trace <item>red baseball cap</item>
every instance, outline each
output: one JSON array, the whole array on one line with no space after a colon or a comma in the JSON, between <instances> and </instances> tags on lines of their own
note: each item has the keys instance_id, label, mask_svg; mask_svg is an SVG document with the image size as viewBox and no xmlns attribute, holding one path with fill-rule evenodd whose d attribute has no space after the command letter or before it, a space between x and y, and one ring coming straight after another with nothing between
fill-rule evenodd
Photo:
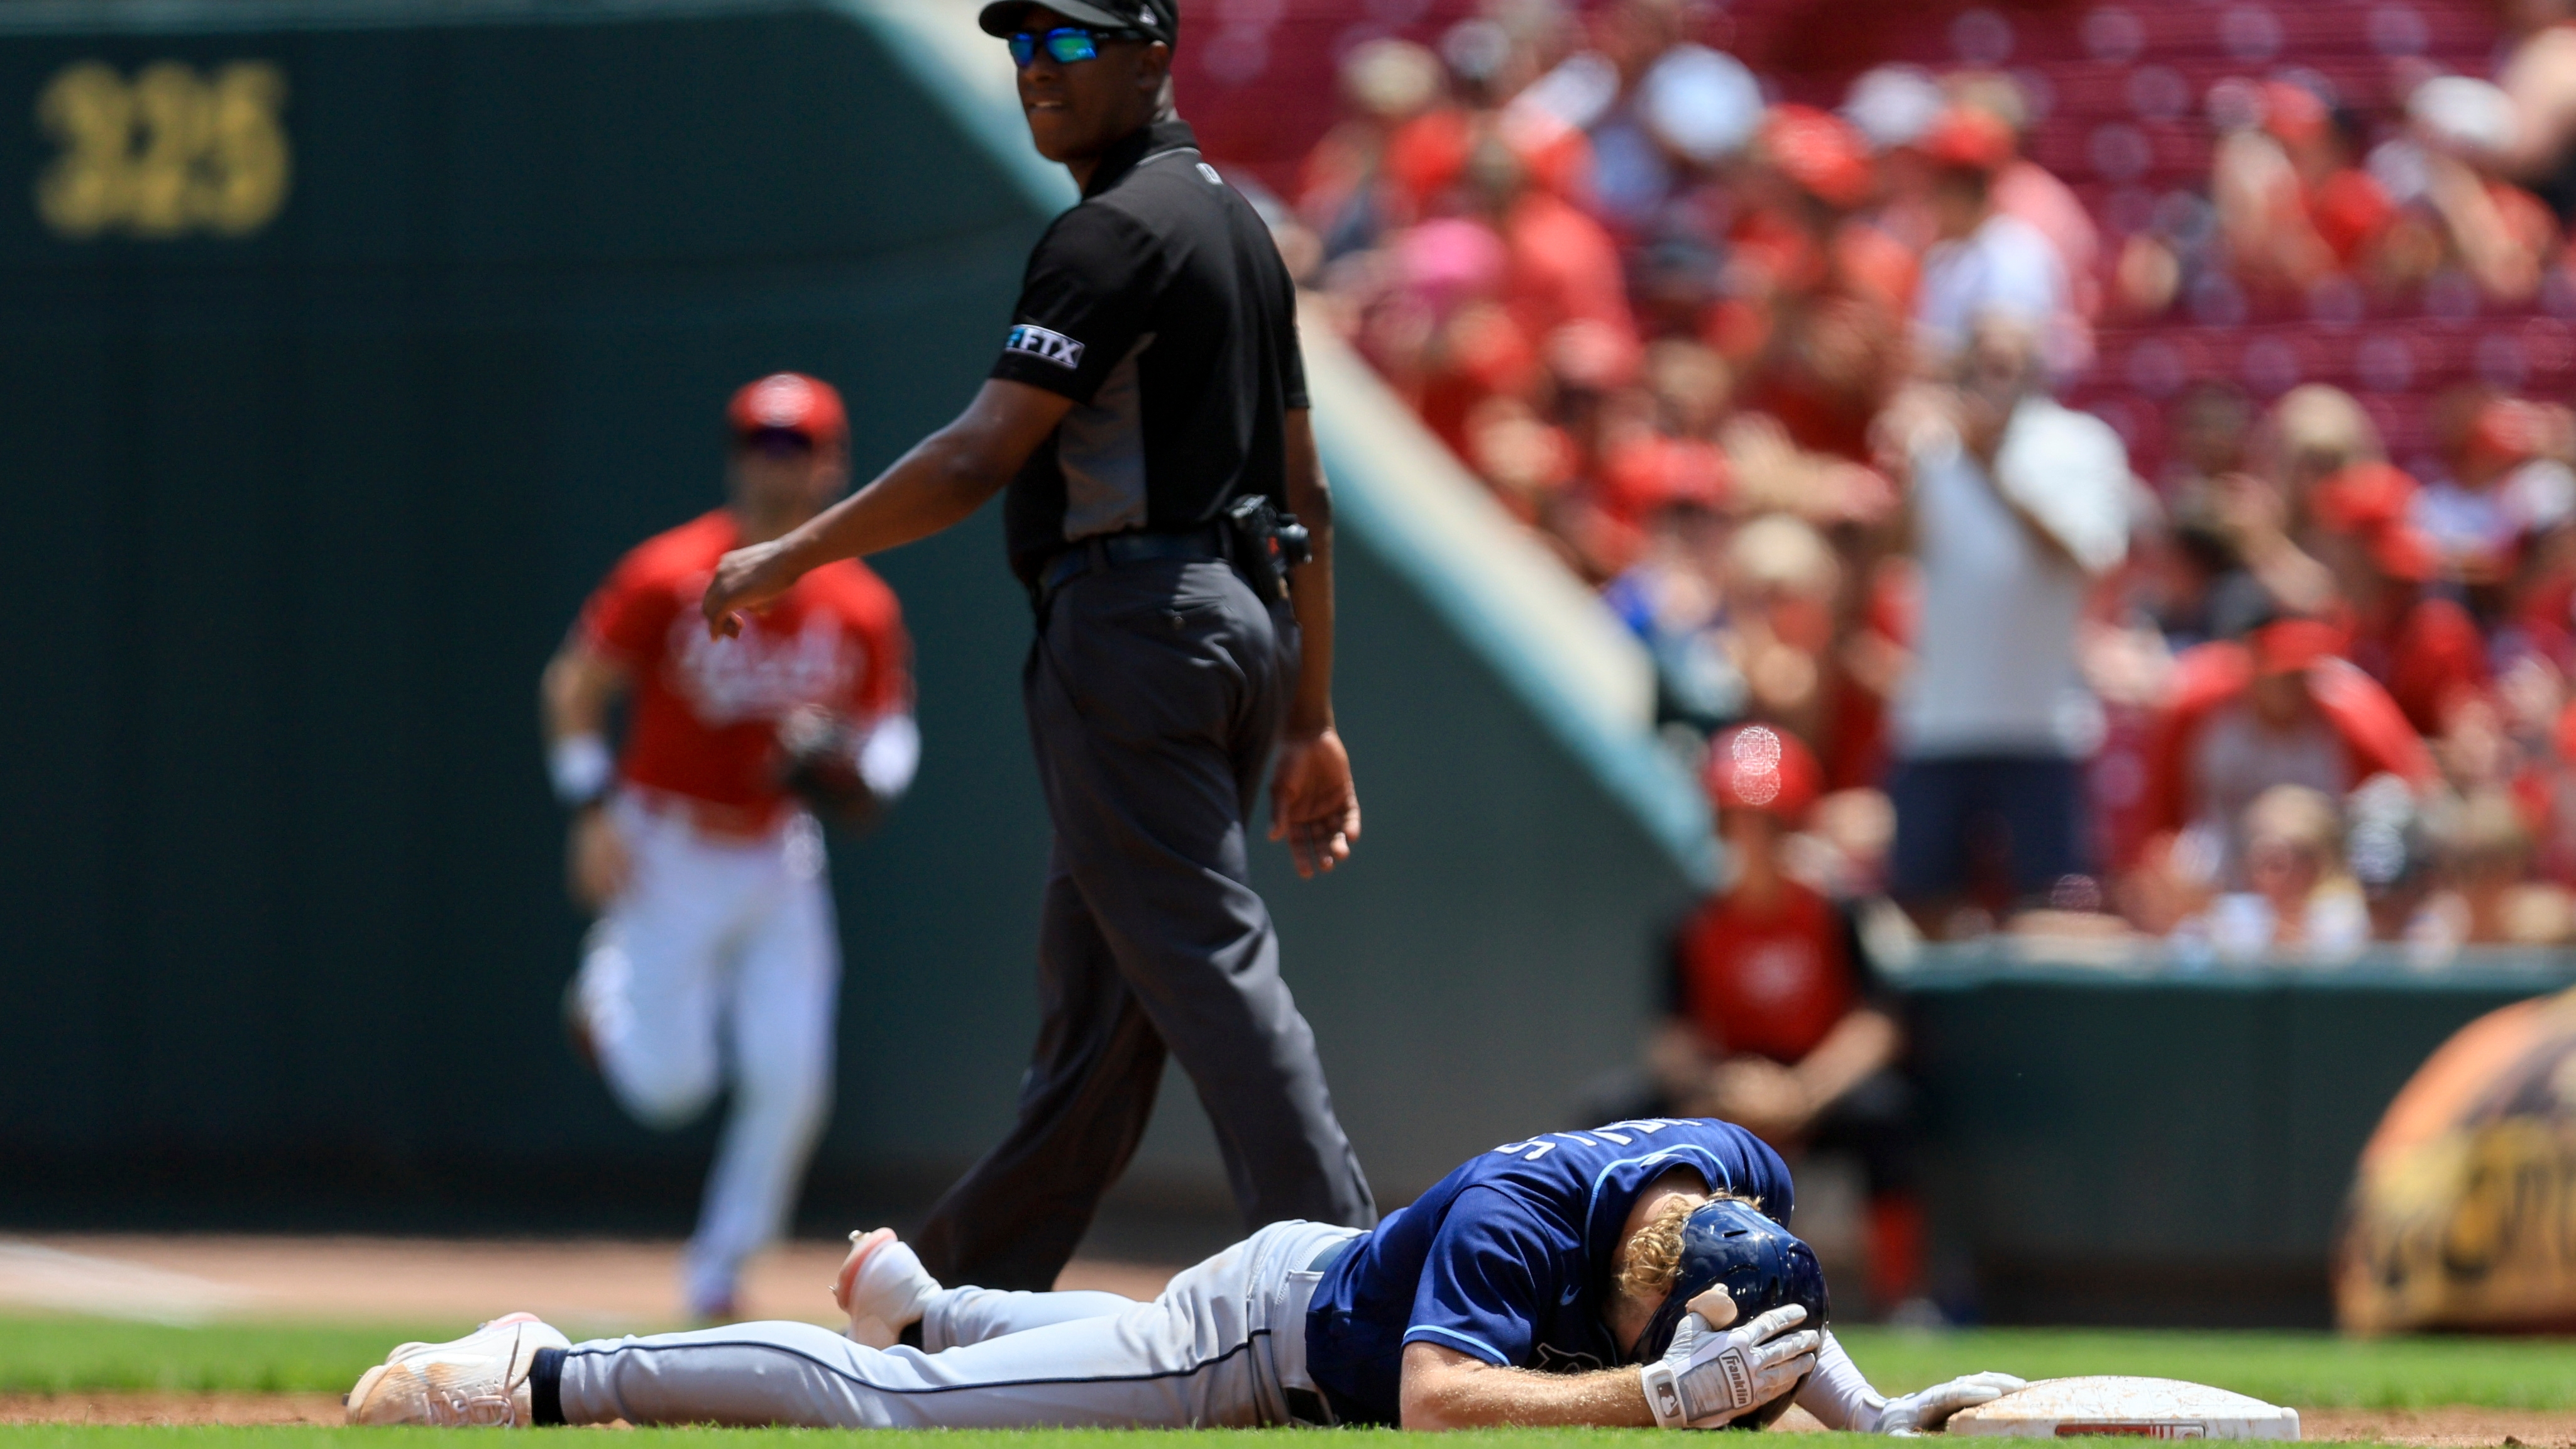
<instances>
[{"instance_id":1,"label":"red baseball cap","mask_svg":"<svg viewBox=\"0 0 2576 1449\"><path fill-rule=\"evenodd\" d=\"M1747 809L1765 812L1793 825L1800 821L1821 793L1821 769L1809 749L1794 736L1767 724L1747 724L1728 729L1712 740L1702 782L1713 807L1720 809Z\"/></svg>"},{"instance_id":2,"label":"red baseball cap","mask_svg":"<svg viewBox=\"0 0 2576 1449\"><path fill-rule=\"evenodd\" d=\"M2522 461L2536 455L2543 446L2543 421L2538 410L2529 403L2510 398L2489 400L2475 413L2466 442L2468 453L2508 464Z\"/></svg>"},{"instance_id":3,"label":"red baseball cap","mask_svg":"<svg viewBox=\"0 0 2576 1449\"><path fill-rule=\"evenodd\" d=\"M1783 104L1772 107L1760 131L1760 148L1783 175L1811 195L1835 207L1852 208L1867 199L1875 177L1866 141L1854 127L1831 113L1807 105Z\"/></svg>"},{"instance_id":4,"label":"red baseball cap","mask_svg":"<svg viewBox=\"0 0 2576 1449\"><path fill-rule=\"evenodd\" d=\"M1926 131L1915 145L1922 154L1939 166L1993 173L2007 165L2017 153L2017 142L2009 125L2001 118L1981 108L1958 106L1950 109Z\"/></svg>"},{"instance_id":5,"label":"red baseball cap","mask_svg":"<svg viewBox=\"0 0 2576 1449\"><path fill-rule=\"evenodd\" d=\"M1695 439L1676 439L1649 433L1612 446L1602 461L1599 478L1601 493L1614 512L1631 521L1640 521L1661 508L1674 507L1720 508L1726 500L1729 478L1726 458L1714 445Z\"/></svg>"},{"instance_id":6,"label":"red baseball cap","mask_svg":"<svg viewBox=\"0 0 2576 1449\"><path fill-rule=\"evenodd\" d=\"M2342 630L2322 620L2303 618L2280 619L2253 631L2251 640L2257 672L2264 674L2299 673L2326 659L2339 656L2346 642Z\"/></svg>"},{"instance_id":7,"label":"red baseball cap","mask_svg":"<svg viewBox=\"0 0 2576 1449\"><path fill-rule=\"evenodd\" d=\"M2368 533L2404 522L2417 488L2415 480L2402 470L2386 462L2368 461L2351 464L2322 479L2310 493L2309 506L2319 525L2335 533Z\"/></svg>"},{"instance_id":8,"label":"red baseball cap","mask_svg":"<svg viewBox=\"0 0 2576 1449\"><path fill-rule=\"evenodd\" d=\"M2409 516L2417 485L2412 476L2386 462L2368 461L2348 465L2320 481L2309 495L2310 510L2321 528L2358 539L2381 569L2395 578L2420 582L2434 575L2437 556L2430 539L2410 523Z\"/></svg>"},{"instance_id":9,"label":"red baseball cap","mask_svg":"<svg viewBox=\"0 0 2576 1449\"><path fill-rule=\"evenodd\" d=\"M2382 571L2398 580L2421 583L2430 579L2439 571L2439 553L2432 539L2409 522L2399 520L2365 534L2365 541L2373 560Z\"/></svg>"},{"instance_id":10,"label":"red baseball cap","mask_svg":"<svg viewBox=\"0 0 2576 1449\"><path fill-rule=\"evenodd\" d=\"M2317 93L2295 82L2275 80L2263 83L2260 92L2263 102L2263 121L2265 128L2282 141L2296 144L2316 138L2327 130L2331 113Z\"/></svg>"},{"instance_id":11,"label":"red baseball cap","mask_svg":"<svg viewBox=\"0 0 2576 1449\"><path fill-rule=\"evenodd\" d=\"M848 432L846 413L839 393L828 384L803 374L781 371L745 385L734 394L727 409L728 422L737 438L772 431L798 434L816 445L845 442Z\"/></svg>"}]
</instances>

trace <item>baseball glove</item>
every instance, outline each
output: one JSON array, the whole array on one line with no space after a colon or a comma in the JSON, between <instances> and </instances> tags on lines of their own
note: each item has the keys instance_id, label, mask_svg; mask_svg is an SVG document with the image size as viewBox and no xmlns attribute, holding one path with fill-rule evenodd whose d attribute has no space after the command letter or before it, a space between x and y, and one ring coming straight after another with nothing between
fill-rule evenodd
<instances>
[{"instance_id":1,"label":"baseball glove","mask_svg":"<svg viewBox=\"0 0 2576 1449\"><path fill-rule=\"evenodd\" d=\"M799 706L782 717L777 727L780 785L800 797L819 818L851 829L872 825L884 805L860 772L858 756L862 738L853 720L819 706Z\"/></svg>"}]
</instances>

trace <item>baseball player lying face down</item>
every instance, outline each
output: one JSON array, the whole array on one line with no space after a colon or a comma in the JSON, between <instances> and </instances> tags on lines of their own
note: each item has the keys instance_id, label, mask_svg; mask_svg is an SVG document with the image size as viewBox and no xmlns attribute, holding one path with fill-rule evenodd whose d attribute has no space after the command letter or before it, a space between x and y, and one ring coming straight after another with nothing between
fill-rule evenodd
<instances>
[{"instance_id":1,"label":"baseball player lying face down","mask_svg":"<svg viewBox=\"0 0 2576 1449\"><path fill-rule=\"evenodd\" d=\"M852 1320L847 1336L802 1323L771 1322L575 1345L531 1315L513 1313L452 1344L403 1346L347 1397L351 1422L428 1424L699 1423L849 1427L1184 1427L1370 1423L1429 1429L1497 1424L1707 1427L1766 1424L1794 1400L1831 1428L1889 1432L1935 1427L1953 1412L2023 1386L2007 1374L1978 1374L1890 1400L1875 1392L1826 1329L1826 1291L1812 1251L1788 1232L1793 1186L1779 1156L1743 1129L1720 1121L1660 1119L1546 1134L1481 1153L1371 1232L1305 1222L1280 1222L1177 1276L1152 1303L1099 1292L1027 1293L938 1284L888 1229L855 1237L834 1293Z\"/></svg>"}]
</instances>

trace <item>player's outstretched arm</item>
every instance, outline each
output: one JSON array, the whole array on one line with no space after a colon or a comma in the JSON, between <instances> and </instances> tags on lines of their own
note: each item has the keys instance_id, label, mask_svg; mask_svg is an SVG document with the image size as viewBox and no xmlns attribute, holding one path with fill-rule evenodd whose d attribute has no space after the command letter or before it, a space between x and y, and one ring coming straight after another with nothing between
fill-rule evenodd
<instances>
[{"instance_id":1,"label":"player's outstretched arm","mask_svg":"<svg viewBox=\"0 0 2576 1449\"><path fill-rule=\"evenodd\" d=\"M1448 1430L1506 1425L1539 1426L1652 1427L1655 1423L1636 1372L1625 1368L1578 1374L1553 1374L1491 1365L1457 1351L1422 1342L1406 1344L1401 1364L1401 1426L1409 1430Z\"/></svg>"},{"instance_id":2,"label":"player's outstretched arm","mask_svg":"<svg viewBox=\"0 0 2576 1449\"><path fill-rule=\"evenodd\" d=\"M1792 1392L1814 1369L1818 1333L1800 1328L1806 1310L1793 1304L1769 1311L1738 1328L1713 1327L1694 1303L1663 1358L1643 1366L1576 1375L1553 1375L1496 1366L1427 1342L1407 1344L1401 1366L1400 1405L1405 1428L1444 1429L1506 1425L1716 1428ZM1732 1323L1732 1304L1721 1291L1714 1294L1720 1315Z\"/></svg>"},{"instance_id":3,"label":"player's outstretched arm","mask_svg":"<svg viewBox=\"0 0 2576 1449\"><path fill-rule=\"evenodd\" d=\"M1796 1403L1830 1429L1908 1435L1939 1428L1957 1411L1987 1402L2028 1386L2023 1379L2003 1373L1981 1371L1891 1399L1877 1392L1828 1330L1817 1353L1815 1370L1798 1394Z\"/></svg>"},{"instance_id":4,"label":"player's outstretched arm","mask_svg":"<svg viewBox=\"0 0 2576 1449\"><path fill-rule=\"evenodd\" d=\"M940 532L967 517L1004 486L1071 409L1071 399L1037 387L989 378L959 418L920 442L865 487L783 537L729 552L721 561L701 604L712 636L732 636L739 632L737 613L773 601L810 570L824 563L875 553Z\"/></svg>"}]
</instances>

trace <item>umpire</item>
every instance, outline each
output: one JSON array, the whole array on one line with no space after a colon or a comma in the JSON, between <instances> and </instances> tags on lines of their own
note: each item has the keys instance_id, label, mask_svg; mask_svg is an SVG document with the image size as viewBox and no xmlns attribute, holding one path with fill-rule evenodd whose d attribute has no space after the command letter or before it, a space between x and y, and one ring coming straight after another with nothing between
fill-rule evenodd
<instances>
[{"instance_id":1,"label":"umpire","mask_svg":"<svg viewBox=\"0 0 2576 1449\"><path fill-rule=\"evenodd\" d=\"M1042 1024L1013 1131L940 1200L914 1245L939 1279L1005 1289L1049 1289L1146 1129L1167 1051L1178 1056L1208 1110L1246 1226L1297 1218L1366 1227L1376 1221L1372 1196L1332 1107L1311 1032L1281 978L1272 921L1248 882L1247 823L1270 761L1272 830L1305 877L1345 860L1361 826L1354 785L1330 704L1333 614L1329 496L1313 443L1289 277L1261 220L1201 157L1170 99L1177 0L994 0L980 24L1009 43L1033 144L1081 185L1082 201L1054 221L1030 258L1012 326L988 378L966 411L848 499L783 538L726 555L703 601L710 627L722 634L817 564L894 547L953 525L1003 488L1010 563L1034 601L1038 631L1024 668L1024 702L1054 832L1038 949Z\"/></svg>"}]
</instances>

